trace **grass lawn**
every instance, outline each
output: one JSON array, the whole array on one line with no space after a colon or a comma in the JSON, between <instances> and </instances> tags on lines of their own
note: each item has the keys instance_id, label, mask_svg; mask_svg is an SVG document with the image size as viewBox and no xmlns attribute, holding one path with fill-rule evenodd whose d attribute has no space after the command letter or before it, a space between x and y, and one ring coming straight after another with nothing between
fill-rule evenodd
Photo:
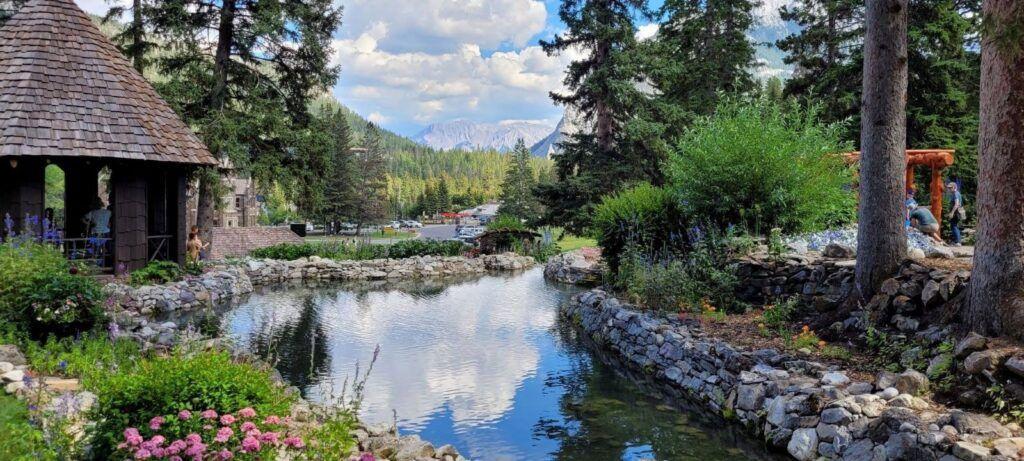
<instances>
[{"instance_id":1,"label":"grass lawn","mask_svg":"<svg viewBox=\"0 0 1024 461\"><path fill-rule=\"evenodd\" d=\"M585 247L596 247L597 243L595 239L588 237L582 237L566 234L562 240L555 240L563 252L569 252ZM557 236L561 233L560 229L553 230L553 235Z\"/></svg>"},{"instance_id":2,"label":"grass lawn","mask_svg":"<svg viewBox=\"0 0 1024 461\"><path fill-rule=\"evenodd\" d=\"M405 231L395 232L388 232L376 231L374 232L364 232L360 239L364 236L369 235L372 240L392 240L396 241L414 238L419 234ZM350 241L354 241L358 238L353 235L332 235L328 236L320 235L315 236L309 236L305 238L305 241L310 243L330 241L337 241L341 240Z\"/></svg>"}]
</instances>

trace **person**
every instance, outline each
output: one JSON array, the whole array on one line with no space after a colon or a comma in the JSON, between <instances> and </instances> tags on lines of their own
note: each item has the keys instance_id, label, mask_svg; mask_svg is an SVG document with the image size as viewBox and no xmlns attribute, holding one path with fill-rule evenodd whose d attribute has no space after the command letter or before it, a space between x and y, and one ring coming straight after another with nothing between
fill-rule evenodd
<instances>
[{"instance_id":1,"label":"person","mask_svg":"<svg viewBox=\"0 0 1024 461\"><path fill-rule=\"evenodd\" d=\"M966 212L964 207L961 193L959 192L957 183L950 181L947 186L947 191L950 197L951 209L948 215L950 225L950 229L952 237L952 244L960 247L962 238L961 231L959 227L960 222L966 218Z\"/></svg>"},{"instance_id":2,"label":"person","mask_svg":"<svg viewBox=\"0 0 1024 461\"><path fill-rule=\"evenodd\" d=\"M82 221L87 226L87 234L91 237L97 237L104 238L110 235L110 225L111 211L106 208L101 198L97 197L94 201L94 209L85 214Z\"/></svg>"},{"instance_id":3,"label":"person","mask_svg":"<svg viewBox=\"0 0 1024 461\"><path fill-rule=\"evenodd\" d=\"M210 244L208 243L203 243L201 235L202 235L201 230L197 225L193 225L190 230L189 239L186 246L187 251L188 251L194 240L198 246L195 253L195 257L190 259L194 262L206 259L206 251Z\"/></svg>"},{"instance_id":4,"label":"person","mask_svg":"<svg viewBox=\"0 0 1024 461\"><path fill-rule=\"evenodd\" d=\"M914 197L915 193L914 188L907 188L907 197L905 201L906 210L905 215L905 226L910 229L911 226L911 213L918 205Z\"/></svg>"},{"instance_id":5,"label":"person","mask_svg":"<svg viewBox=\"0 0 1024 461\"><path fill-rule=\"evenodd\" d=\"M927 207L915 206L910 215L911 225L938 243L943 243L939 234L939 223L932 213Z\"/></svg>"}]
</instances>

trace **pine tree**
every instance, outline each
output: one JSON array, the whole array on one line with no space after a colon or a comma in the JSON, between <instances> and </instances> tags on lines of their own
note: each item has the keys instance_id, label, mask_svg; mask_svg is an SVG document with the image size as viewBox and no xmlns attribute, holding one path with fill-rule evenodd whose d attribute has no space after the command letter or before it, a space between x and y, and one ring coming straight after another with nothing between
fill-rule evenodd
<instances>
[{"instance_id":1,"label":"pine tree","mask_svg":"<svg viewBox=\"0 0 1024 461\"><path fill-rule=\"evenodd\" d=\"M118 44L121 51L132 63L134 68L140 73L144 73L149 63L149 55L156 44L149 39L147 32L147 27L151 26L152 18L155 13L154 6L144 0L133 0L130 7L119 5L112 6L102 20L104 24L120 19L129 11L132 19L113 38L114 42Z\"/></svg>"},{"instance_id":2,"label":"pine tree","mask_svg":"<svg viewBox=\"0 0 1024 461\"><path fill-rule=\"evenodd\" d=\"M663 18L654 44L655 64L651 73L660 92L682 118L672 122L677 127L684 127L694 116L707 114L714 110L720 93L743 93L757 88L750 71L756 67L754 46L746 33L754 24L753 10L757 2L750 0L666 0L659 13Z\"/></svg>"},{"instance_id":3,"label":"pine tree","mask_svg":"<svg viewBox=\"0 0 1024 461\"><path fill-rule=\"evenodd\" d=\"M907 66L907 0L868 0L865 15L864 69L863 73L862 146L858 219L858 238L855 276L857 297L866 304L874 296L882 282L893 275L906 255L907 247L906 229L903 223L906 155L906 103L908 71Z\"/></svg>"},{"instance_id":4,"label":"pine tree","mask_svg":"<svg viewBox=\"0 0 1024 461\"><path fill-rule=\"evenodd\" d=\"M357 226L356 232L358 236L364 225L383 219L386 215L387 205L387 198L386 159L379 129L375 124L368 123L363 141L365 150L357 154L355 162L358 174L356 180L356 189L358 196L352 203L348 214L355 222Z\"/></svg>"},{"instance_id":5,"label":"pine tree","mask_svg":"<svg viewBox=\"0 0 1024 461\"><path fill-rule=\"evenodd\" d=\"M324 130L329 133L328 168L325 172L314 171L313 173L323 176L324 182L324 216L331 221L343 218L353 202L360 197L355 187L356 179L358 174L355 156L352 152L351 130L345 113L339 110L328 110L325 114L320 116L324 118Z\"/></svg>"},{"instance_id":6,"label":"pine tree","mask_svg":"<svg viewBox=\"0 0 1024 461\"><path fill-rule=\"evenodd\" d=\"M521 220L534 221L538 218L538 205L532 191L535 185L534 173L529 162L531 154L523 140L519 139L510 157L510 163L502 183L500 199L502 203L500 207L500 214L512 216Z\"/></svg>"},{"instance_id":7,"label":"pine tree","mask_svg":"<svg viewBox=\"0 0 1024 461\"><path fill-rule=\"evenodd\" d=\"M452 199L447 183L447 182L443 176L439 182L437 188L437 212L442 213L451 211Z\"/></svg>"},{"instance_id":8,"label":"pine tree","mask_svg":"<svg viewBox=\"0 0 1024 461\"><path fill-rule=\"evenodd\" d=\"M646 0L563 0L558 14L568 30L551 41L541 41L541 47L551 56L571 50L581 51L584 57L569 64L564 81L568 94L551 93L551 97L558 104L571 107L580 114L589 129L574 135L561 146L562 152L555 160L558 180L537 190L547 207L546 222L560 225L573 232L581 233L588 224L592 207L602 195L612 192L632 182L660 175L660 158L649 149L642 148L652 140L656 142L663 128L644 117L648 98L639 88L644 79L638 51L634 18L637 14L649 14Z\"/></svg>"},{"instance_id":9,"label":"pine tree","mask_svg":"<svg viewBox=\"0 0 1024 461\"><path fill-rule=\"evenodd\" d=\"M969 327L983 334L992 335L1007 334L1019 339L1024 337L1024 236L1020 225L1024 212L1024 130L1020 129L1024 116L1024 51L1021 46L1022 11L1020 2L1012 1L985 0L983 10L986 23L982 46L981 104L979 150L981 181L978 198L978 237L964 318Z\"/></svg>"},{"instance_id":10,"label":"pine tree","mask_svg":"<svg viewBox=\"0 0 1024 461\"><path fill-rule=\"evenodd\" d=\"M158 90L196 131L214 154L223 160L228 158L238 168L251 173L258 180L273 181L289 161L295 158L294 131L307 128L310 117L307 107L317 93L333 85L338 75L338 67L330 65L332 33L340 26L341 9L333 6L331 0L226 0L212 3L201 0L182 0L173 2L156 2L150 18L162 41L176 44L160 61L160 70L167 77L157 85ZM218 190L218 177L212 170L200 175L197 224L205 231L210 228ZM207 42L212 32L217 38L211 55Z\"/></svg>"}]
</instances>

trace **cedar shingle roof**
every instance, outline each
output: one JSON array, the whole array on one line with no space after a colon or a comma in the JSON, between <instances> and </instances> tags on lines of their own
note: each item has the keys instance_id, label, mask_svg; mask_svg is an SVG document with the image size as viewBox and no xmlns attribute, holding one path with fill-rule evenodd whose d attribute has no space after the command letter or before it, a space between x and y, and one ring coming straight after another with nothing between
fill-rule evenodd
<instances>
[{"instance_id":1,"label":"cedar shingle roof","mask_svg":"<svg viewBox=\"0 0 1024 461\"><path fill-rule=\"evenodd\" d=\"M0 156L70 156L125 159L196 164L217 164L210 152L110 41L71 0L30 0L0 30Z\"/></svg>"}]
</instances>

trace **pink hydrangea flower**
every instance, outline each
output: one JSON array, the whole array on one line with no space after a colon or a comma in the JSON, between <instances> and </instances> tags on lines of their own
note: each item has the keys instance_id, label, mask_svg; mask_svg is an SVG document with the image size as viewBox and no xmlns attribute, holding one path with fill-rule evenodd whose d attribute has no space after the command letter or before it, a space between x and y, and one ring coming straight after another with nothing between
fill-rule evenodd
<instances>
[{"instance_id":1,"label":"pink hydrangea flower","mask_svg":"<svg viewBox=\"0 0 1024 461\"><path fill-rule=\"evenodd\" d=\"M181 457L179 456L171 456L169 459L169 461L183 461Z\"/></svg>"},{"instance_id":2,"label":"pink hydrangea flower","mask_svg":"<svg viewBox=\"0 0 1024 461\"><path fill-rule=\"evenodd\" d=\"M256 424L250 421L246 421L240 426L240 430L243 432L249 432L253 430L258 429L257 428Z\"/></svg>"},{"instance_id":3,"label":"pink hydrangea flower","mask_svg":"<svg viewBox=\"0 0 1024 461\"><path fill-rule=\"evenodd\" d=\"M192 415L190 411L186 410L181 410L178 414L178 418L183 421L186 420L190 419Z\"/></svg>"},{"instance_id":4,"label":"pink hydrangea flower","mask_svg":"<svg viewBox=\"0 0 1024 461\"><path fill-rule=\"evenodd\" d=\"M164 417L160 416L156 416L150 420L149 425L150 429L155 431L159 430L161 426L165 421Z\"/></svg>"},{"instance_id":5,"label":"pink hydrangea flower","mask_svg":"<svg viewBox=\"0 0 1024 461\"><path fill-rule=\"evenodd\" d=\"M207 448L206 444L201 443L197 443L185 449L184 455L195 458L201 458L205 452Z\"/></svg>"},{"instance_id":6,"label":"pink hydrangea flower","mask_svg":"<svg viewBox=\"0 0 1024 461\"><path fill-rule=\"evenodd\" d=\"M238 411L238 413L239 417L244 418L252 418L256 416L256 412L253 408L249 407L247 407Z\"/></svg>"},{"instance_id":7,"label":"pink hydrangea flower","mask_svg":"<svg viewBox=\"0 0 1024 461\"><path fill-rule=\"evenodd\" d=\"M220 417L220 423L224 425L228 425L232 424L236 421L235 417L229 414L227 414Z\"/></svg>"},{"instance_id":8,"label":"pink hydrangea flower","mask_svg":"<svg viewBox=\"0 0 1024 461\"><path fill-rule=\"evenodd\" d=\"M223 427L218 430L217 434L214 440L218 443L224 443L228 441L234 432L230 427Z\"/></svg>"},{"instance_id":9,"label":"pink hydrangea flower","mask_svg":"<svg viewBox=\"0 0 1024 461\"><path fill-rule=\"evenodd\" d=\"M279 443L279 434L274 432L267 432L262 434L259 438L261 442L276 445Z\"/></svg>"},{"instance_id":10,"label":"pink hydrangea flower","mask_svg":"<svg viewBox=\"0 0 1024 461\"><path fill-rule=\"evenodd\" d=\"M181 452L187 448L187 443L182 440L174 440L168 447L166 451L168 455L175 455Z\"/></svg>"},{"instance_id":11,"label":"pink hydrangea flower","mask_svg":"<svg viewBox=\"0 0 1024 461\"><path fill-rule=\"evenodd\" d=\"M263 433L258 429L253 429L251 430L246 432L245 435L248 436L254 437L258 437Z\"/></svg>"},{"instance_id":12,"label":"pink hydrangea flower","mask_svg":"<svg viewBox=\"0 0 1024 461\"><path fill-rule=\"evenodd\" d=\"M185 442L190 446L202 443L202 439L200 435L195 433L190 433L192 434L187 435L185 439Z\"/></svg>"},{"instance_id":13,"label":"pink hydrangea flower","mask_svg":"<svg viewBox=\"0 0 1024 461\"><path fill-rule=\"evenodd\" d=\"M224 449L220 451L218 455L220 460L229 460L233 458L234 454L230 451L226 449Z\"/></svg>"},{"instance_id":14,"label":"pink hydrangea flower","mask_svg":"<svg viewBox=\"0 0 1024 461\"><path fill-rule=\"evenodd\" d=\"M136 428L127 428L124 432L126 443L130 446L137 446L141 444L144 440L144 439Z\"/></svg>"},{"instance_id":15,"label":"pink hydrangea flower","mask_svg":"<svg viewBox=\"0 0 1024 461\"><path fill-rule=\"evenodd\" d=\"M145 449L138 449L140 450L136 451L134 455L135 459L147 459L152 457L152 456L151 452Z\"/></svg>"},{"instance_id":16,"label":"pink hydrangea flower","mask_svg":"<svg viewBox=\"0 0 1024 461\"><path fill-rule=\"evenodd\" d=\"M376 460L375 456L371 453L367 452L365 452L360 455L358 461L376 461Z\"/></svg>"},{"instance_id":17,"label":"pink hydrangea flower","mask_svg":"<svg viewBox=\"0 0 1024 461\"><path fill-rule=\"evenodd\" d=\"M291 436L293 437L288 437L283 440L284 445L296 448L303 448L305 445L300 437Z\"/></svg>"},{"instance_id":18,"label":"pink hydrangea flower","mask_svg":"<svg viewBox=\"0 0 1024 461\"><path fill-rule=\"evenodd\" d=\"M215 419L219 416L215 410L210 409L202 412L201 412L200 416L205 419Z\"/></svg>"},{"instance_id":19,"label":"pink hydrangea flower","mask_svg":"<svg viewBox=\"0 0 1024 461\"><path fill-rule=\"evenodd\" d=\"M265 424L271 424L276 425L281 424L281 418L275 415L270 415L265 418L264 423Z\"/></svg>"},{"instance_id":20,"label":"pink hydrangea flower","mask_svg":"<svg viewBox=\"0 0 1024 461\"><path fill-rule=\"evenodd\" d=\"M158 447L152 450L152 453L154 457L159 458L163 458L166 454L166 449Z\"/></svg>"},{"instance_id":21,"label":"pink hydrangea flower","mask_svg":"<svg viewBox=\"0 0 1024 461\"><path fill-rule=\"evenodd\" d=\"M158 446L162 446L166 441L165 437L161 435L156 435L150 440L153 442Z\"/></svg>"},{"instance_id":22,"label":"pink hydrangea flower","mask_svg":"<svg viewBox=\"0 0 1024 461\"><path fill-rule=\"evenodd\" d=\"M260 443L257 438L251 436L247 436L242 442L242 452L254 452L260 450Z\"/></svg>"}]
</instances>

